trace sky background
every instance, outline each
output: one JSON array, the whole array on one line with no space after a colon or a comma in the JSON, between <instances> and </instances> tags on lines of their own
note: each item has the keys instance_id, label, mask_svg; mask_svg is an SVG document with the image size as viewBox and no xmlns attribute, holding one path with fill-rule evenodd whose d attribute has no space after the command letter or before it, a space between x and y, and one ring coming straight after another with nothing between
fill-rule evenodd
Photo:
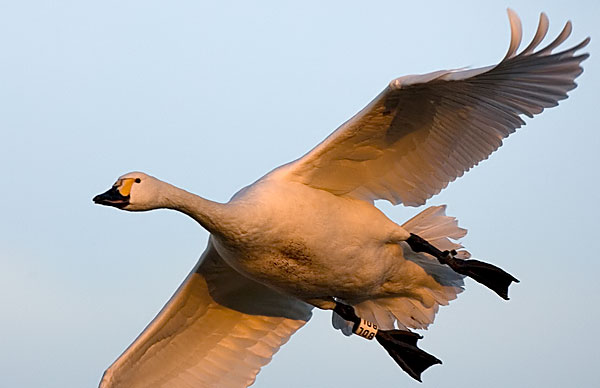
<instances>
[{"instance_id":1,"label":"sky background","mask_svg":"<svg viewBox=\"0 0 600 388\"><path fill-rule=\"evenodd\" d=\"M600 120L598 115L600 12L595 1L473 1L427 2L375 1L229 2L231 1L0 1L0 368L0 387L43 388L96 387L104 371L157 313L196 262L206 244L207 233L187 217L167 210L134 214L94 205L90 198L108 188L122 173L138 169L213 200L226 201L233 193L279 165L301 156L366 104L395 77L442 69L493 64L503 57L510 41L506 6L514 8L522 18L526 44L533 35L540 10L548 13L552 39L569 18L575 27L568 46L592 36L584 72L569 99L531 121L489 159L429 201L427 205L448 204L448 211L470 232L463 242L475 257L499 265L522 280L511 288L509 303L468 279L466 292L439 313L420 346L445 362L424 372L424 384L415 383L376 343L345 337L331 328L330 313L316 311L312 321L291 339L258 376L256 387L354 387L377 386L414 387L591 387L598 383L596 367L600 361L598 254ZM399 224L423 209L395 207L379 204Z\"/></svg>"}]
</instances>

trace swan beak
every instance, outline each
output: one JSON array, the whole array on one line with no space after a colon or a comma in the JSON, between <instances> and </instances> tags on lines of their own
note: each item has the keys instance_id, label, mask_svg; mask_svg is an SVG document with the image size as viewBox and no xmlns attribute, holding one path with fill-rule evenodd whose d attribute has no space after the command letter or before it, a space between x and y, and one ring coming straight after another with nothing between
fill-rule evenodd
<instances>
[{"instance_id":1,"label":"swan beak","mask_svg":"<svg viewBox=\"0 0 600 388\"><path fill-rule=\"evenodd\" d=\"M118 208L123 208L129 204L130 195L123 196L119 190L118 186L114 186L104 193L98 195L93 198L93 202L97 204L108 206L112 206Z\"/></svg>"}]
</instances>

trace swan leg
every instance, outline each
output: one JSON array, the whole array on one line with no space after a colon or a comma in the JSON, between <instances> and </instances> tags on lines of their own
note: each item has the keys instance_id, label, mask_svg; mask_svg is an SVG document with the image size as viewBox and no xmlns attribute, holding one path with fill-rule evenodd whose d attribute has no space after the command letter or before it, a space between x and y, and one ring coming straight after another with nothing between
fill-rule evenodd
<instances>
[{"instance_id":1,"label":"swan leg","mask_svg":"<svg viewBox=\"0 0 600 388\"><path fill-rule=\"evenodd\" d=\"M353 323L353 333L365 338L370 339L376 338L380 345L384 347L388 353L404 371L417 381L421 382L421 373L431 366L443 363L434 356L417 347L417 341L422 338L419 334L404 330L378 330L376 325L358 317L353 307L336 301L333 311L346 320Z\"/></svg>"},{"instance_id":2,"label":"swan leg","mask_svg":"<svg viewBox=\"0 0 600 388\"><path fill-rule=\"evenodd\" d=\"M427 253L437 258L440 263L448 265L456 272L467 276L491 289L504 299L508 301L508 289L512 282L520 282L516 278L500 268L488 263L473 259L465 260L454 257L457 254L455 250L449 251L441 251L419 236L411 233L410 237L406 241L413 251Z\"/></svg>"}]
</instances>

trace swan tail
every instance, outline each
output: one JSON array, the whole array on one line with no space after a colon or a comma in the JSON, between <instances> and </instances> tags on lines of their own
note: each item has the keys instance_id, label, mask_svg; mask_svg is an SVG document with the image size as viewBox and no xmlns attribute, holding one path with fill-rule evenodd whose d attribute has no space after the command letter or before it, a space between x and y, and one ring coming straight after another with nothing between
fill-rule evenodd
<instances>
[{"instance_id":1,"label":"swan tail","mask_svg":"<svg viewBox=\"0 0 600 388\"><path fill-rule=\"evenodd\" d=\"M417 235L424 239L441 251L457 251L455 258L464 260L469 259L471 255L457 240L462 238L467 234L467 230L458 226L458 222L455 217L445 216L446 205L429 207L403 224L402 227L409 232ZM403 249L404 257L423 268L427 274L434 278L442 286L458 287L462 289L465 275L458 273L448 266L440 263L435 257L422 253L414 252L407 243L401 243Z\"/></svg>"},{"instance_id":2,"label":"swan tail","mask_svg":"<svg viewBox=\"0 0 600 388\"><path fill-rule=\"evenodd\" d=\"M512 282L519 283L518 279L497 266L477 260L469 260L470 254L466 250L455 251L463 247L459 244L453 242L448 238L457 239L466 235L466 230L458 227L456 219L444 215L445 206L429 208L404 224L404 228L412 233L410 238L403 243L404 257L420 265L441 284L447 283L449 274L448 269L457 274L468 276L489 288L504 299L508 300L508 289ZM426 252L431 255L424 255L415 252ZM439 272L446 271L445 275Z\"/></svg>"},{"instance_id":3,"label":"swan tail","mask_svg":"<svg viewBox=\"0 0 600 388\"><path fill-rule=\"evenodd\" d=\"M458 222L456 218L445 215L446 205L439 206L431 206L418 214L403 224L402 227L411 233L418 235L432 244L442 251L460 250L464 246L451 240L457 240L467 235L467 230L458 226ZM462 250L464 256L470 257L469 252Z\"/></svg>"},{"instance_id":4,"label":"swan tail","mask_svg":"<svg viewBox=\"0 0 600 388\"><path fill-rule=\"evenodd\" d=\"M446 305L458 295L463 289L465 276L456 272L447 265L442 265L432 256L412 251L407 243L401 243L405 259L415 264L412 268L412 273L420 279L416 284L410 285L411 295L407 296L387 297L362 301L358 303L346 302L352 304L360 317L375 323L382 329L391 330L396 328L403 329L425 329L433 322L440 305ZM445 215L446 206L433 206L426 209L402 225L408 231L424 238L441 250L454 250L458 251L456 258L467 259L471 256L456 240L466 236L467 230L459 227L456 218ZM352 325L334 312L332 319L333 326L349 336L352 332Z\"/></svg>"}]
</instances>

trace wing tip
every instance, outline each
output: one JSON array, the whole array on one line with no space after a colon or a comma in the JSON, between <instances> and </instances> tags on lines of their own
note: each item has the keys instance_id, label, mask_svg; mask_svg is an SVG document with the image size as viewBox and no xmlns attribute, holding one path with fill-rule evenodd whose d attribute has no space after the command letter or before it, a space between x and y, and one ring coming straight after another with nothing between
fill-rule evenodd
<instances>
[{"instance_id":1,"label":"wing tip","mask_svg":"<svg viewBox=\"0 0 600 388\"><path fill-rule=\"evenodd\" d=\"M504 59L505 60L514 57L521 43L522 37L522 26L521 21L518 15L515 11L510 8L507 8L507 12L509 20L511 31L511 39L508 51Z\"/></svg>"},{"instance_id":2,"label":"wing tip","mask_svg":"<svg viewBox=\"0 0 600 388\"><path fill-rule=\"evenodd\" d=\"M540 15L537 29L535 34L530 44L517 56L523 56L533 52L537 46L541 43L546 36L549 28L549 20L547 16L544 12L541 12Z\"/></svg>"},{"instance_id":3,"label":"wing tip","mask_svg":"<svg viewBox=\"0 0 600 388\"><path fill-rule=\"evenodd\" d=\"M538 27L532 40L526 48L517 54L518 48L520 46L522 37L522 27L520 19L515 11L511 8L507 8L511 31L511 39L507 53L501 62L508 60L514 57L522 57L530 54L540 56L551 55L553 50L566 41L573 31L573 26L572 21L568 20L561 31L551 43L534 53L534 51L546 36L549 28L549 18L545 12L541 12L539 18ZM572 53L583 48L588 45L590 41L590 37L586 37L582 42L571 48L561 53Z\"/></svg>"},{"instance_id":4,"label":"wing tip","mask_svg":"<svg viewBox=\"0 0 600 388\"><path fill-rule=\"evenodd\" d=\"M591 38L592 37L588 36L578 44L575 48L576 51L584 48L591 42ZM589 58L589 53L586 53L588 56Z\"/></svg>"}]
</instances>

